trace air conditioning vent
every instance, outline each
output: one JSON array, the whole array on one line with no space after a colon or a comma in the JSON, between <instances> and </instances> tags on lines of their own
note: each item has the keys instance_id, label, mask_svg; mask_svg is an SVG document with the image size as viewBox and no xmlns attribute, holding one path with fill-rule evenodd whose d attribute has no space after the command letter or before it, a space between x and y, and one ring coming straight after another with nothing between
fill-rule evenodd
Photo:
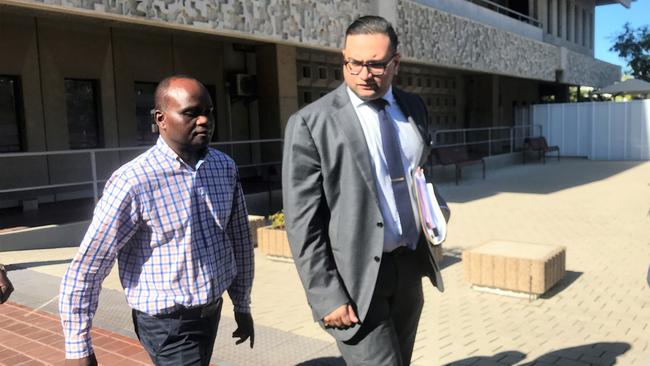
<instances>
[{"instance_id":1,"label":"air conditioning vent","mask_svg":"<svg viewBox=\"0 0 650 366\"><path fill-rule=\"evenodd\" d=\"M256 80L255 76L246 74L234 74L232 82L232 93L237 96L251 96L255 95L256 91Z\"/></svg>"}]
</instances>

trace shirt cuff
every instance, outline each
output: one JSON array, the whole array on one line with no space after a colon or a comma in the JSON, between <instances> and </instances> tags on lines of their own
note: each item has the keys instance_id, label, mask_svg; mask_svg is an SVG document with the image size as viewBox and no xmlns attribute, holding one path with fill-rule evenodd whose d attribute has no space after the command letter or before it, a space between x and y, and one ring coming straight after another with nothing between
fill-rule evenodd
<instances>
[{"instance_id":1,"label":"shirt cuff","mask_svg":"<svg viewBox=\"0 0 650 366\"><path fill-rule=\"evenodd\" d=\"M66 359L78 359L83 358L89 356L94 353L92 346L91 338L79 338L77 339L66 339L65 344L65 355Z\"/></svg>"},{"instance_id":2,"label":"shirt cuff","mask_svg":"<svg viewBox=\"0 0 650 366\"><path fill-rule=\"evenodd\" d=\"M249 304L245 305L246 306L238 305L234 304L234 311L240 313L251 313L251 308Z\"/></svg>"}]
</instances>

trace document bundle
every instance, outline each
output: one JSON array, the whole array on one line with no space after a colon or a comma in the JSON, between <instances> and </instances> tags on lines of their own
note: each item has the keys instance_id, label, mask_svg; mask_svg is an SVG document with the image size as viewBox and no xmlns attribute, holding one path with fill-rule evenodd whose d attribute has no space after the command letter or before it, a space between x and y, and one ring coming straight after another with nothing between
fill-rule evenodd
<instances>
[{"instance_id":1,"label":"document bundle","mask_svg":"<svg viewBox=\"0 0 650 366\"><path fill-rule=\"evenodd\" d=\"M418 212L422 227L427 241L433 245L439 245L445 240L447 231L447 225L436 196L433 185L427 182L422 169L419 166L415 171L413 177L413 186L418 205Z\"/></svg>"}]
</instances>

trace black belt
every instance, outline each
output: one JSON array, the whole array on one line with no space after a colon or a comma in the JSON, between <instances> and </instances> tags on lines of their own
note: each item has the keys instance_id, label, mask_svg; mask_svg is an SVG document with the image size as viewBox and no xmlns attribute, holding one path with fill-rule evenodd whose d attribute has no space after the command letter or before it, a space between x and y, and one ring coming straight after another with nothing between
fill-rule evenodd
<instances>
[{"instance_id":1,"label":"black belt","mask_svg":"<svg viewBox=\"0 0 650 366\"><path fill-rule=\"evenodd\" d=\"M393 250L394 251L384 253L384 255L400 256L405 254L414 253L414 251L405 246L400 246Z\"/></svg>"},{"instance_id":2,"label":"black belt","mask_svg":"<svg viewBox=\"0 0 650 366\"><path fill-rule=\"evenodd\" d=\"M185 319L196 319L205 318L213 316L218 312L221 307L222 302L222 298L218 298L216 302L209 304L193 307L183 307L179 308L168 314L155 315L156 318L160 318L162 319L166 318Z\"/></svg>"}]
</instances>

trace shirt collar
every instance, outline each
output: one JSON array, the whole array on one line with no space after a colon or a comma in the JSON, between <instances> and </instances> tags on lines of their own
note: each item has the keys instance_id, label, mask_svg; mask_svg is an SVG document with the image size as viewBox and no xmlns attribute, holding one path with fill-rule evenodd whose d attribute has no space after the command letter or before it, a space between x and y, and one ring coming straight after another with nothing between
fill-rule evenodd
<instances>
[{"instance_id":1,"label":"shirt collar","mask_svg":"<svg viewBox=\"0 0 650 366\"><path fill-rule=\"evenodd\" d=\"M359 108L360 106L365 104L365 106L367 102L358 97L348 86L346 89L352 103L355 108ZM381 97L387 101L389 105L393 105L396 101L394 96L392 92L392 86L390 86L386 93Z\"/></svg>"},{"instance_id":2,"label":"shirt collar","mask_svg":"<svg viewBox=\"0 0 650 366\"><path fill-rule=\"evenodd\" d=\"M156 145L157 149L165 156L169 159L173 160L179 164L178 167L185 165L191 168L187 163L183 161L181 157L167 144L161 136L159 136ZM197 161L196 167L193 168L193 170L196 170L206 161L210 158L209 147L205 155Z\"/></svg>"}]
</instances>

